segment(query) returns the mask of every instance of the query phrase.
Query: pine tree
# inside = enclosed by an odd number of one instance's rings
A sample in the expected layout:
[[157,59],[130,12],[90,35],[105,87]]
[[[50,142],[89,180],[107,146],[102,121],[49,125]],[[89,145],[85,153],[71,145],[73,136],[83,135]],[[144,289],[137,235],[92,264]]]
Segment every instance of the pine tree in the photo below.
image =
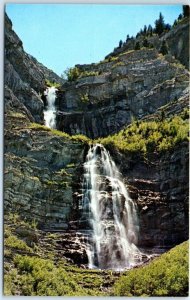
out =
[[189,6],[187,5],[183,5],[183,16],[185,17],[189,17]]
[[147,26],[145,24],[143,31],[143,35],[146,35],[147,31]]
[[180,21],[183,17],[183,15],[181,13],[178,17],[178,21]]
[[163,40],[162,43],[160,50],[160,53],[164,55],[168,54],[168,48],[167,44],[165,40]]
[[174,27],[178,24],[176,19],[173,24],[173,28]]
[[147,47],[149,47],[149,43],[147,39],[145,38],[143,41],[143,47],[149,48]]
[[170,31],[171,27],[171,25],[167,23],[165,26],[165,31]]
[[149,25],[147,31],[147,32],[151,37],[153,33],[153,29],[151,25]]
[[136,42],[134,50],[135,49],[136,50],[140,50],[140,43],[138,42]]
[[121,48],[123,44],[122,40],[120,40],[119,43],[119,48]]
[[130,41],[130,38],[129,33],[126,38],[126,43],[129,39]]
[[158,33],[156,34],[161,35],[163,32],[165,28],[164,18],[162,14],[160,12],[159,19],[158,18],[155,22],[155,33]]

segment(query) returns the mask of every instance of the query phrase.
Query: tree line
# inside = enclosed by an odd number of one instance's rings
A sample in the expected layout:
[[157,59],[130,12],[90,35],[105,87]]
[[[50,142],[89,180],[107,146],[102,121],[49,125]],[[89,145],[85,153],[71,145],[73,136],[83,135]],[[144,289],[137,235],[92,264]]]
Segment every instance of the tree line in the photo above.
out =
[[[162,33],[170,31],[171,28],[176,26],[183,18],[189,17],[189,6],[185,5],[183,5],[183,10],[182,12],[174,22],[172,26],[164,21],[164,17],[161,12],[159,15],[159,17],[156,21],[155,19],[155,27],[151,27],[153,26],[149,24],[148,26],[145,25],[143,29],[142,29],[136,34],[136,38],[141,37],[139,36],[145,37],[144,41],[143,42],[143,47],[152,47],[152,44],[148,45],[148,42],[146,38],[149,37],[153,36],[153,34],[156,34],[161,37]],[[130,38],[129,33],[126,38],[126,40],[124,43],[121,39],[119,42],[119,44],[118,48],[120,48],[126,43],[131,40],[132,40],[136,39],[132,36]],[[135,50],[141,49],[140,48],[140,44],[138,41],[135,46]]]

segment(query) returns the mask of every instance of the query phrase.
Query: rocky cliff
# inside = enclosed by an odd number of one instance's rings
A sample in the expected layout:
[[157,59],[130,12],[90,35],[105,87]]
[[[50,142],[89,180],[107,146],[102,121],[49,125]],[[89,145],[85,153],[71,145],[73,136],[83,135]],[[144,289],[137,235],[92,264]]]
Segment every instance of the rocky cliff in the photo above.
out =
[[[177,99],[181,96],[188,86],[189,82],[189,74],[186,68],[189,61],[188,45],[189,27],[189,19],[185,18],[179,25],[173,28],[168,32],[159,36],[155,35],[149,38],[149,43],[153,44],[153,49],[145,48],[138,50],[134,50],[134,44],[143,38],[133,39],[129,41],[122,47],[109,54],[106,59],[97,64],[83,65],[76,65],[79,77],[63,84],[58,103],[59,113],[57,117],[58,129],[73,134],[81,133],[93,138],[108,135],[118,131],[125,125],[130,123],[134,119],[140,119],[157,111],[160,107]],[[166,40],[169,46],[169,54],[163,56],[159,51],[163,40]]]
[[[4,186],[5,190],[4,209],[5,213],[18,212],[23,218],[36,220],[40,228],[44,230],[78,230],[81,213],[79,206],[83,176],[83,165],[88,148],[89,139],[82,137],[72,137],[60,131],[74,134],[82,133],[91,138],[106,136],[114,133],[131,123],[133,119],[143,119],[148,121],[163,116],[168,117],[179,114],[188,104],[188,96],[189,74],[187,69],[177,60],[171,54],[164,56],[159,53],[157,48],[151,49],[132,50],[126,49],[110,60],[107,59],[97,64],[77,65],[81,77],[75,80],[66,82],[53,73],[24,51],[22,43],[12,28],[11,21],[5,15],[5,177]],[[188,143],[186,141],[163,153],[153,153],[147,156],[124,154],[117,150],[110,148],[111,154],[114,158],[128,186],[131,197],[137,204],[140,224],[140,234],[139,245],[143,247],[172,246],[186,239],[188,235]],[[57,117],[58,131],[49,129],[43,126],[43,114],[44,104],[42,95],[46,86],[45,79],[61,84],[57,99],[57,104],[59,111]],[[187,25],[186,21],[167,34],[168,43],[175,44],[175,39],[180,31],[183,42],[186,35]],[[73,243],[69,241],[71,250],[73,260],[78,260],[78,248]],[[66,235],[62,244],[63,250],[67,248],[68,235]],[[84,225],[79,229],[85,229]]]
[[35,58],[25,52],[23,46],[22,42],[12,28],[12,23],[5,13],[5,51],[4,72],[5,76],[4,78],[4,82],[12,91],[19,100],[29,110],[33,117],[33,120],[37,122],[43,123],[43,112],[44,104],[41,97],[46,87],[45,80],[49,80],[53,82],[57,82],[62,83],[64,82],[60,77],[37,61]]
[[57,228],[61,227],[65,229],[71,211],[73,206],[72,187],[77,167],[84,161],[84,144],[81,142],[73,141],[66,136],[60,136],[33,122],[44,123],[43,114],[44,104],[42,95],[46,87],[46,79],[52,82],[61,83],[65,82],[61,78],[52,71],[48,69],[31,56],[24,51],[22,43],[20,39],[12,29],[12,23],[6,14],[5,17],[5,112],[5,186],[4,208],[6,213],[9,211],[18,211],[23,217],[36,220],[39,224],[50,228],[52,224],[57,224]]
[[143,46],[143,43],[146,37],[147,41],[147,43],[153,47],[154,47],[159,51],[161,47],[163,40],[165,40],[168,47],[168,50],[170,54],[174,56],[188,69],[189,69],[189,51],[188,47],[189,35],[189,18],[185,17],[175,26],[172,27],[168,32],[164,32],[160,35],[153,34],[149,34],[145,36],[142,34],[137,35],[136,38],[131,38],[127,39],[127,41],[123,43],[121,47],[116,47],[113,52],[109,53],[105,58],[109,58],[113,56],[117,56],[121,53],[127,51],[132,50],[135,48],[135,44],[138,42],[140,46]]

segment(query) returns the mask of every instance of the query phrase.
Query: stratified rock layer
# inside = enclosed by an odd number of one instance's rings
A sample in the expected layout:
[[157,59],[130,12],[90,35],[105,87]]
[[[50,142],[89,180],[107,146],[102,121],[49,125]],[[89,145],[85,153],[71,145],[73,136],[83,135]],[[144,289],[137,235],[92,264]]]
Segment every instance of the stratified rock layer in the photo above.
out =
[[30,111],[33,116],[34,120],[37,122],[43,123],[43,114],[44,104],[41,98],[42,93],[45,89],[45,78],[53,82],[62,83],[64,82],[60,77],[37,61],[35,58],[25,52],[23,46],[22,42],[12,28],[12,24],[10,20],[5,13],[5,61],[4,70],[5,76],[4,81],[5,83],[26,107]]
[[73,134],[81,133],[93,138],[104,136],[115,133],[128,124],[134,119],[140,119],[155,112],[162,106],[176,100],[185,93],[189,83],[189,73],[180,63],[170,56],[163,56],[158,53],[156,49],[144,49],[136,51],[133,50],[119,55],[116,60],[109,62],[104,62],[97,64],[78,66],[81,73],[85,71],[95,71],[100,75],[83,77],[69,83],[68,82],[63,85],[63,91],[59,98],[59,112],[57,118],[57,125],[60,130]]

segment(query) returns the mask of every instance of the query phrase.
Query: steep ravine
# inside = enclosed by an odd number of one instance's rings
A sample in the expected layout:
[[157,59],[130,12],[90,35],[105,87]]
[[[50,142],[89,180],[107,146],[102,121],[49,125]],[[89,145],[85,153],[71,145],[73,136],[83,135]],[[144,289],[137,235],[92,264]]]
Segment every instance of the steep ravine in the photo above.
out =
[[[106,136],[115,133],[132,122],[134,118],[148,121],[156,118],[171,117],[180,113],[188,104],[188,88],[189,72],[174,57],[160,55],[156,49],[145,49],[123,53],[114,61],[77,67],[85,70],[89,69],[99,73],[99,75],[84,77],[72,82],[66,82],[53,73],[24,51],[21,41],[12,29],[11,21],[5,16],[5,118],[4,197],[4,212],[6,216],[5,221],[11,228],[20,227],[9,220],[10,213],[17,214],[28,222],[34,220],[41,231],[42,241],[48,232],[56,232],[54,238],[44,242],[45,246],[55,242],[58,251],[52,248],[71,264],[75,263],[83,267],[87,267],[86,241],[83,233],[87,226],[81,221],[82,212],[79,204],[82,196],[83,167],[89,147],[93,141],[83,136],[70,136],[62,131],[72,134],[84,134],[91,138]],[[149,251],[156,251],[173,247],[188,238],[188,142],[184,141],[175,145],[171,150],[159,153],[149,153],[145,156],[138,154],[124,153],[115,148],[107,147],[118,168],[127,187],[131,198],[137,204],[140,230],[138,246]],[[44,104],[42,95],[46,87],[46,79],[60,84],[56,105],[59,111],[57,118],[57,126],[59,130],[52,130],[44,126]],[[118,275],[105,273],[109,280],[114,282]],[[101,291],[106,291],[104,284]],[[83,95],[87,101],[83,101]]]

